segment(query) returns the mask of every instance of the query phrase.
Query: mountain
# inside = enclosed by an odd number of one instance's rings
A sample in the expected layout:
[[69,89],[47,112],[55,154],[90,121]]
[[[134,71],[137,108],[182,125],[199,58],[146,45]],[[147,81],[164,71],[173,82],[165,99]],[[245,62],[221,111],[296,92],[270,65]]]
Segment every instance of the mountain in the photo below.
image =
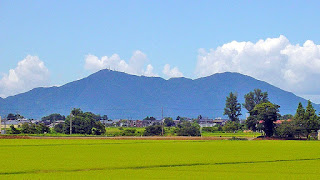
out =
[[[103,115],[106,114],[112,119],[121,118],[140,119],[150,115],[161,119],[162,108],[163,106],[163,115],[173,117],[179,116],[196,117],[201,114],[204,117],[222,117],[226,97],[231,92],[237,92],[239,102],[243,103],[245,94],[257,88],[268,92],[270,101],[281,106],[280,113],[285,114],[289,113],[294,114],[299,102],[306,104],[306,100],[291,93],[280,89],[265,82],[257,80],[251,77],[237,73],[220,73],[194,80],[186,78],[173,78],[166,80],[159,77],[150,77],[131,75],[120,72],[108,70],[102,70],[83,79],[69,83],[59,87],[40,88],[36,88],[28,92],[8,97],[4,99],[0,99],[0,114],[4,115],[10,113],[19,113],[29,118],[37,118],[54,113],[60,113],[66,115],[70,112],[71,108],[80,108],[84,111],[89,111]],[[315,105],[316,109],[319,109],[319,105]],[[243,107],[243,114],[247,113]]]

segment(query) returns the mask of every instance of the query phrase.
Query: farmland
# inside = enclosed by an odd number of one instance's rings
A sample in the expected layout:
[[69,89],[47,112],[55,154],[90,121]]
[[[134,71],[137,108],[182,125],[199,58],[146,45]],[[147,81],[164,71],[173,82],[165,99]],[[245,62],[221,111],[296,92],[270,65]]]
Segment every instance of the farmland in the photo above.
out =
[[39,179],[43,178],[50,179],[62,178],[113,179],[157,179],[162,178],[181,179],[190,178],[188,179],[201,178],[205,179],[220,178],[239,178],[243,179],[262,178],[319,178],[320,162],[320,157],[319,153],[320,143],[316,141],[231,141],[227,140],[215,141],[188,141],[148,140],[115,140],[93,139],[0,139],[0,179]]

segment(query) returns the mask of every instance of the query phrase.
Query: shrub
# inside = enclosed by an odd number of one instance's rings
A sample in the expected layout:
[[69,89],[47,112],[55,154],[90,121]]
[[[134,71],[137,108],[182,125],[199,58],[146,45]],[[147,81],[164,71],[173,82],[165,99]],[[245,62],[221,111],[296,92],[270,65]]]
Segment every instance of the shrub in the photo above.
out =
[[144,134],[144,136],[158,136],[162,134],[162,126],[160,125],[153,125],[155,126],[150,126],[146,127]]
[[100,121],[96,121],[94,124],[94,127],[92,129],[93,134],[96,135],[101,135],[106,133],[106,131],[105,127]]
[[295,126],[293,122],[285,121],[283,122],[279,125],[277,126],[275,130],[275,134],[279,137],[284,138],[294,138],[296,131],[297,128]]
[[190,122],[187,121],[183,122],[184,123],[178,125],[178,127],[176,131],[178,136],[200,136],[200,128],[199,124],[195,123],[191,124]]
[[125,129],[122,134],[122,136],[135,136],[136,130],[137,129]]
[[21,132],[17,129],[13,126],[15,125],[11,125],[10,128],[10,133],[13,134],[20,134]]
[[58,133],[63,133],[64,132],[64,128],[65,128],[64,124],[60,123],[58,125],[57,123],[54,127],[54,131]]
[[237,123],[233,121],[228,121],[223,128],[224,131],[229,132],[235,132],[239,127],[239,123]]

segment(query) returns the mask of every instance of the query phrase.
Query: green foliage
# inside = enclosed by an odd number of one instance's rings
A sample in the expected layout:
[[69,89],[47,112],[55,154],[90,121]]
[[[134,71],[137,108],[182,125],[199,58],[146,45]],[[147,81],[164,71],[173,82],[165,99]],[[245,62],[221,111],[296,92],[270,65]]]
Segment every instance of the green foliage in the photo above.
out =
[[46,126],[42,123],[41,123],[37,125],[36,124],[37,133],[42,134],[46,133],[50,133],[50,128]]
[[312,105],[311,101],[309,99],[304,116],[304,118],[306,130],[308,133],[308,134],[319,129],[319,122],[318,117],[313,106]]
[[303,120],[304,118],[305,110],[301,102],[299,102],[298,107],[296,111],[296,113],[294,117],[294,119],[299,120]]
[[70,118],[72,122],[72,134],[93,134],[93,133],[93,129],[95,131],[94,133],[97,134],[101,134],[105,133],[105,126],[97,119],[100,119],[100,115],[96,115],[90,112],[85,112],[85,113],[80,109],[73,109],[71,112],[72,116],[67,116],[65,123],[64,133],[66,134],[70,134]]
[[54,131],[58,133],[63,133],[65,128],[65,124],[61,123],[57,124],[54,126]]
[[151,116],[152,117],[147,116],[147,117],[143,119],[145,120],[156,120],[156,118],[155,118]]
[[223,126],[223,130],[227,132],[234,132],[239,129],[239,125],[240,127],[239,123],[233,121],[229,121]]
[[267,92],[263,92],[259,89],[254,89],[254,91],[247,94],[245,94],[244,99],[245,97],[245,102],[243,105],[243,107],[245,107],[249,113],[250,115],[247,119],[245,123],[248,129],[249,129],[253,131],[259,130],[257,128],[259,120],[254,114],[253,110],[257,104],[265,103],[269,102],[268,98],[268,94]]
[[47,116],[41,118],[42,122],[43,121],[49,120],[50,122],[51,123],[58,120],[65,120],[65,116],[62,115],[57,113],[53,113],[55,114],[51,114]]
[[10,129],[10,133],[13,134],[20,134],[21,133],[20,130],[16,129],[13,124],[12,126],[11,124]]
[[39,134],[36,124],[32,123],[23,123],[21,127],[21,132],[25,134]]
[[25,117],[19,114],[16,114],[10,113],[7,115],[7,119],[10,120],[15,120],[24,118]]
[[223,129],[221,125],[217,125],[219,126],[209,127],[203,127],[202,130],[204,132],[214,132],[223,131]]
[[94,135],[101,135],[106,133],[106,130],[104,125],[99,121],[95,122],[93,126],[92,131]]
[[144,136],[158,136],[162,135],[162,126],[160,125],[156,125],[152,126],[149,126],[145,128]]
[[296,127],[293,121],[286,121],[282,122],[280,125],[279,124],[275,130],[275,134],[279,137],[284,138],[294,138],[296,133]]
[[168,127],[174,126],[175,124],[172,118],[168,117],[166,117],[164,121],[164,125]]
[[231,92],[230,93],[228,97],[226,97],[226,107],[224,109],[224,115],[227,115],[231,121],[239,122],[239,116],[242,115],[241,112],[241,105],[242,104],[238,103],[237,96]]
[[122,134],[122,136],[135,136],[136,130],[137,129],[129,128],[131,129],[127,128],[129,129],[125,129]]
[[199,124],[195,123],[192,123],[192,124],[188,121],[184,121],[184,122],[178,125],[176,132],[178,136],[198,136],[202,135],[200,133],[200,128]]
[[254,108],[257,104],[269,102],[268,99],[268,93],[266,92],[262,92],[261,89],[254,89],[254,91],[252,92],[250,92],[244,96],[245,100],[245,103],[243,105],[247,110],[250,113]]
[[274,121],[276,121],[278,116],[279,108],[280,106],[267,102],[269,103],[265,103],[257,104],[253,110],[253,114],[256,115],[259,120],[263,120],[263,130],[265,133],[267,137],[271,137],[273,135],[274,131]]
[[292,120],[294,116],[290,114],[287,114],[280,117],[281,120],[287,120],[291,119]]
[[319,124],[319,119],[313,106],[312,105],[311,101],[309,100],[306,108],[305,110],[300,102],[299,104],[294,117],[294,123],[296,127],[296,131],[300,134],[298,135],[304,135],[309,138],[309,134],[319,129],[320,123]]
[[253,115],[251,115],[246,119],[245,123],[248,129],[253,130],[251,131],[256,131],[257,129],[257,127],[256,127],[258,123],[257,117]]

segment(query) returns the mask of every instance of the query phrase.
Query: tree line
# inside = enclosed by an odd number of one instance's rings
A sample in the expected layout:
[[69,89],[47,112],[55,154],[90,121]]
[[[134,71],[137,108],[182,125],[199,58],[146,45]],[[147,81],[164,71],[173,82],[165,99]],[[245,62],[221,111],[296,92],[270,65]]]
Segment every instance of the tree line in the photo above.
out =
[[[310,100],[305,110],[301,102],[299,104],[297,108],[295,116],[289,115],[280,116],[279,111],[280,106],[269,101],[268,94],[267,92],[263,92],[259,89],[255,89],[255,90],[244,95],[245,103],[241,104],[238,102],[236,94],[231,92],[226,98],[226,106],[224,110],[224,115],[228,116],[230,120],[226,125],[233,126],[235,130],[240,126],[239,122],[239,118],[242,114],[241,113],[241,107],[245,108],[249,114],[245,122],[246,128],[253,131],[260,131],[264,132],[266,137],[276,136],[284,138],[294,138],[298,136],[300,138],[301,136],[305,137],[310,138],[310,134],[317,131],[320,127],[320,119],[315,110]],[[280,121],[278,125],[274,123],[282,117],[288,121]]]

